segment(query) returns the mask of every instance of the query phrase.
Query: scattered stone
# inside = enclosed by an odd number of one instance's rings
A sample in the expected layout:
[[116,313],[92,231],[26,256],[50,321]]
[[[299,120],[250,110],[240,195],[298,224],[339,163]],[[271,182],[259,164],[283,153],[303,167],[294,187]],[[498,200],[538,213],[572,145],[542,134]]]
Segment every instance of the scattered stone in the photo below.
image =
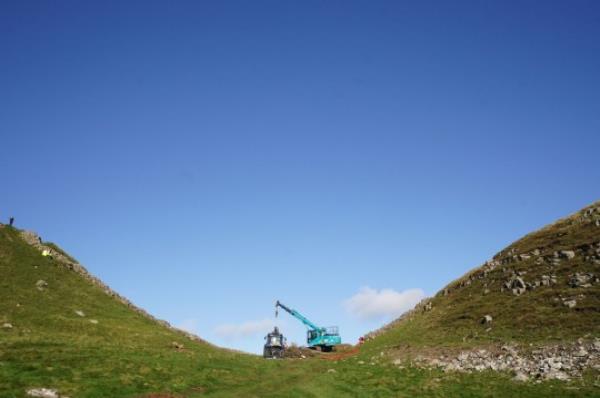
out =
[[7,323],[3,323],[2,328],[5,329],[12,329],[13,327],[14,326],[10,323],[6,322]]
[[425,311],[431,311],[432,307],[432,303],[430,302],[429,302],[425,305],[424,310]]
[[576,274],[572,275],[569,281],[569,285],[574,288],[578,288],[579,287],[583,288],[587,288],[592,286],[591,281],[594,280],[594,275],[590,273],[582,274],[584,273],[574,273]]
[[332,368],[331,368],[327,370],[327,373],[336,373],[336,370]]
[[575,256],[575,252],[570,250],[562,250],[558,252],[560,258],[573,259]]
[[75,310],[75,312],[78,316],[83,317],[85,317],[85,313],[83,311],[79,310]]
[[505,285],[506,288],[511,290],[514,295],[519,295],[525,292],[527,288],[527,286],[522,278],[518,276],[513,279],[506,284]]
[[184,349],[184,345],[180,343],[173,341],[171,344],[172,348],[177,349],[175,350],[180,350]]
[[589,368],[600,369],[600,339],[596,338],[592,341],[580,339],[575,343],[568,345],[558,345],[541,347],[536,349],[526,349],[520,353],[516,346],[506,345],[501,347],[501,351],[493,350],[481,350],[464,351],[455,357],[425,358],[421,356],[416,358],[416,365],[435,366],[440,368],[445,372],[451,371],[468,372],[478,372],[488,369],[496,371],[511,371],[515,374],[514,381],[526,381],[531,379],[544,380],[554,379],[559,380],[569,380],[573,377],[581,377],[584,371]]
[[481,324],[487,324],[491,323],[493,319],[491,315],[485,315],[481,320]]
[[98,320],[94,319],[90,319],[90,321],[89,319],[90,323],[94,324],[98,324],[99,323]]
[[564,299],[563,304],[569,308],[574,308],[576,306],[577,302],[575,299],[570,299],[572,300],[565,300]]
[[579,357],[587,357],[589,353],[588,352],[584,347],[579,347],[579,350],[573,353],[574,356]]
[[359,361],[358,362],[359,365],[364,365],[365,363],[365,362],[361,360]]
[[48,283],[46,281],[42,280],[38,280],[36,283],[36,288],[41,291],[48,287]]
[[59,393],[55,390],[44,388],[35,388],[33,389],[27,390],[27,395],[32,397],[43,398],[59,398]]

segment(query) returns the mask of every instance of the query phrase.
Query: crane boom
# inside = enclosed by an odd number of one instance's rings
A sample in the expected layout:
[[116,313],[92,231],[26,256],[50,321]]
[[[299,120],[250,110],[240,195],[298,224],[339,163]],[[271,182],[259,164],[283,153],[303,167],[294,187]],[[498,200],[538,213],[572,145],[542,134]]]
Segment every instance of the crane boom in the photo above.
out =
[[280,307],[302,322],[304,324],[313,330],[317,331],[322,329],[313,323],[297,311],[289,308],[278,301],[276,303],[276,310],[278,306],[279,307]]

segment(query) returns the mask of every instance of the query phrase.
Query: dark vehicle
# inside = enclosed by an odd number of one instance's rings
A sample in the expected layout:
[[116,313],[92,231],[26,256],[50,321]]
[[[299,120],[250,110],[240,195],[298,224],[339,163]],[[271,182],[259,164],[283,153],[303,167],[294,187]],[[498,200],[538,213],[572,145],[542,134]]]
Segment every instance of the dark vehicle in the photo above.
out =
[[265,338],[266,341],[264,346],[263,355],[264,358],[283,358],[284,353],[285,349],[285,344],[286,340],[284,336],[280,333],[277,327],[274,327],[274,330],[268,334]]

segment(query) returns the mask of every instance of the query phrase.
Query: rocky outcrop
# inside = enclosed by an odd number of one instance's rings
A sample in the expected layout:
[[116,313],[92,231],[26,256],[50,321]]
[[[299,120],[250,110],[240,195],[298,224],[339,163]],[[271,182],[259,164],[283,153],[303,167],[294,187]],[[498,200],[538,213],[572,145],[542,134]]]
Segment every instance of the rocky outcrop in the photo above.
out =
[[507,345],[503,346],[498,350],[491,350],[481,349],[461,352],[458,356],[442,356],[435,358],[426,358],[421,356],[415,359],[418,365],[441,368],[445,371],[472,372],[490,370],[512,372],[517,380],[524,381],[532,379],[549,379],[568,380],[574,377],[580,377],[586,368],[594,368],[600,370],[600,338],[592,341],[586,341],[579,339],[575,344],[550,346],[528,351],[520,351],[517,346]]

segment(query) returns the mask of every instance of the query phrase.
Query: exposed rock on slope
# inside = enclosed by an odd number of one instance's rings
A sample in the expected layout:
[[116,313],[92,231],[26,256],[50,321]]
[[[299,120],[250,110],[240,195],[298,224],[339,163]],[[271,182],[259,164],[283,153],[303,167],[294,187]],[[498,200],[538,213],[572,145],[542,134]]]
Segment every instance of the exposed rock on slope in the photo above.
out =
[[[418,355],[420,351],[451,348],[455,354],[462,349],[468,352],[476,347],[498,349],[507,343],[521,344],[526,352],[533,343],[532,349],[551,350],[557,344],[571,344],[579,338],[589,341],[600,336],[600,201],[576,213],[528,235],[510,245],[482,265],[449,284],[434,296],[426,299],[395,321],[368,335],[370,345],[390,350],[400,354],[404,351]],[[580,366],[596,366],[597,362],[581,361],[574,357],[568,362],[574,364],[571,369],[560,371],[568,375],[577,375],[574,369]],[[513,370],[532,376],[534,372],[530,368]],[[597,357],[595,341],[587,350]],[[457,358],[445,361],[451,367]],[[562,373],[555,373],[559,379]]]

